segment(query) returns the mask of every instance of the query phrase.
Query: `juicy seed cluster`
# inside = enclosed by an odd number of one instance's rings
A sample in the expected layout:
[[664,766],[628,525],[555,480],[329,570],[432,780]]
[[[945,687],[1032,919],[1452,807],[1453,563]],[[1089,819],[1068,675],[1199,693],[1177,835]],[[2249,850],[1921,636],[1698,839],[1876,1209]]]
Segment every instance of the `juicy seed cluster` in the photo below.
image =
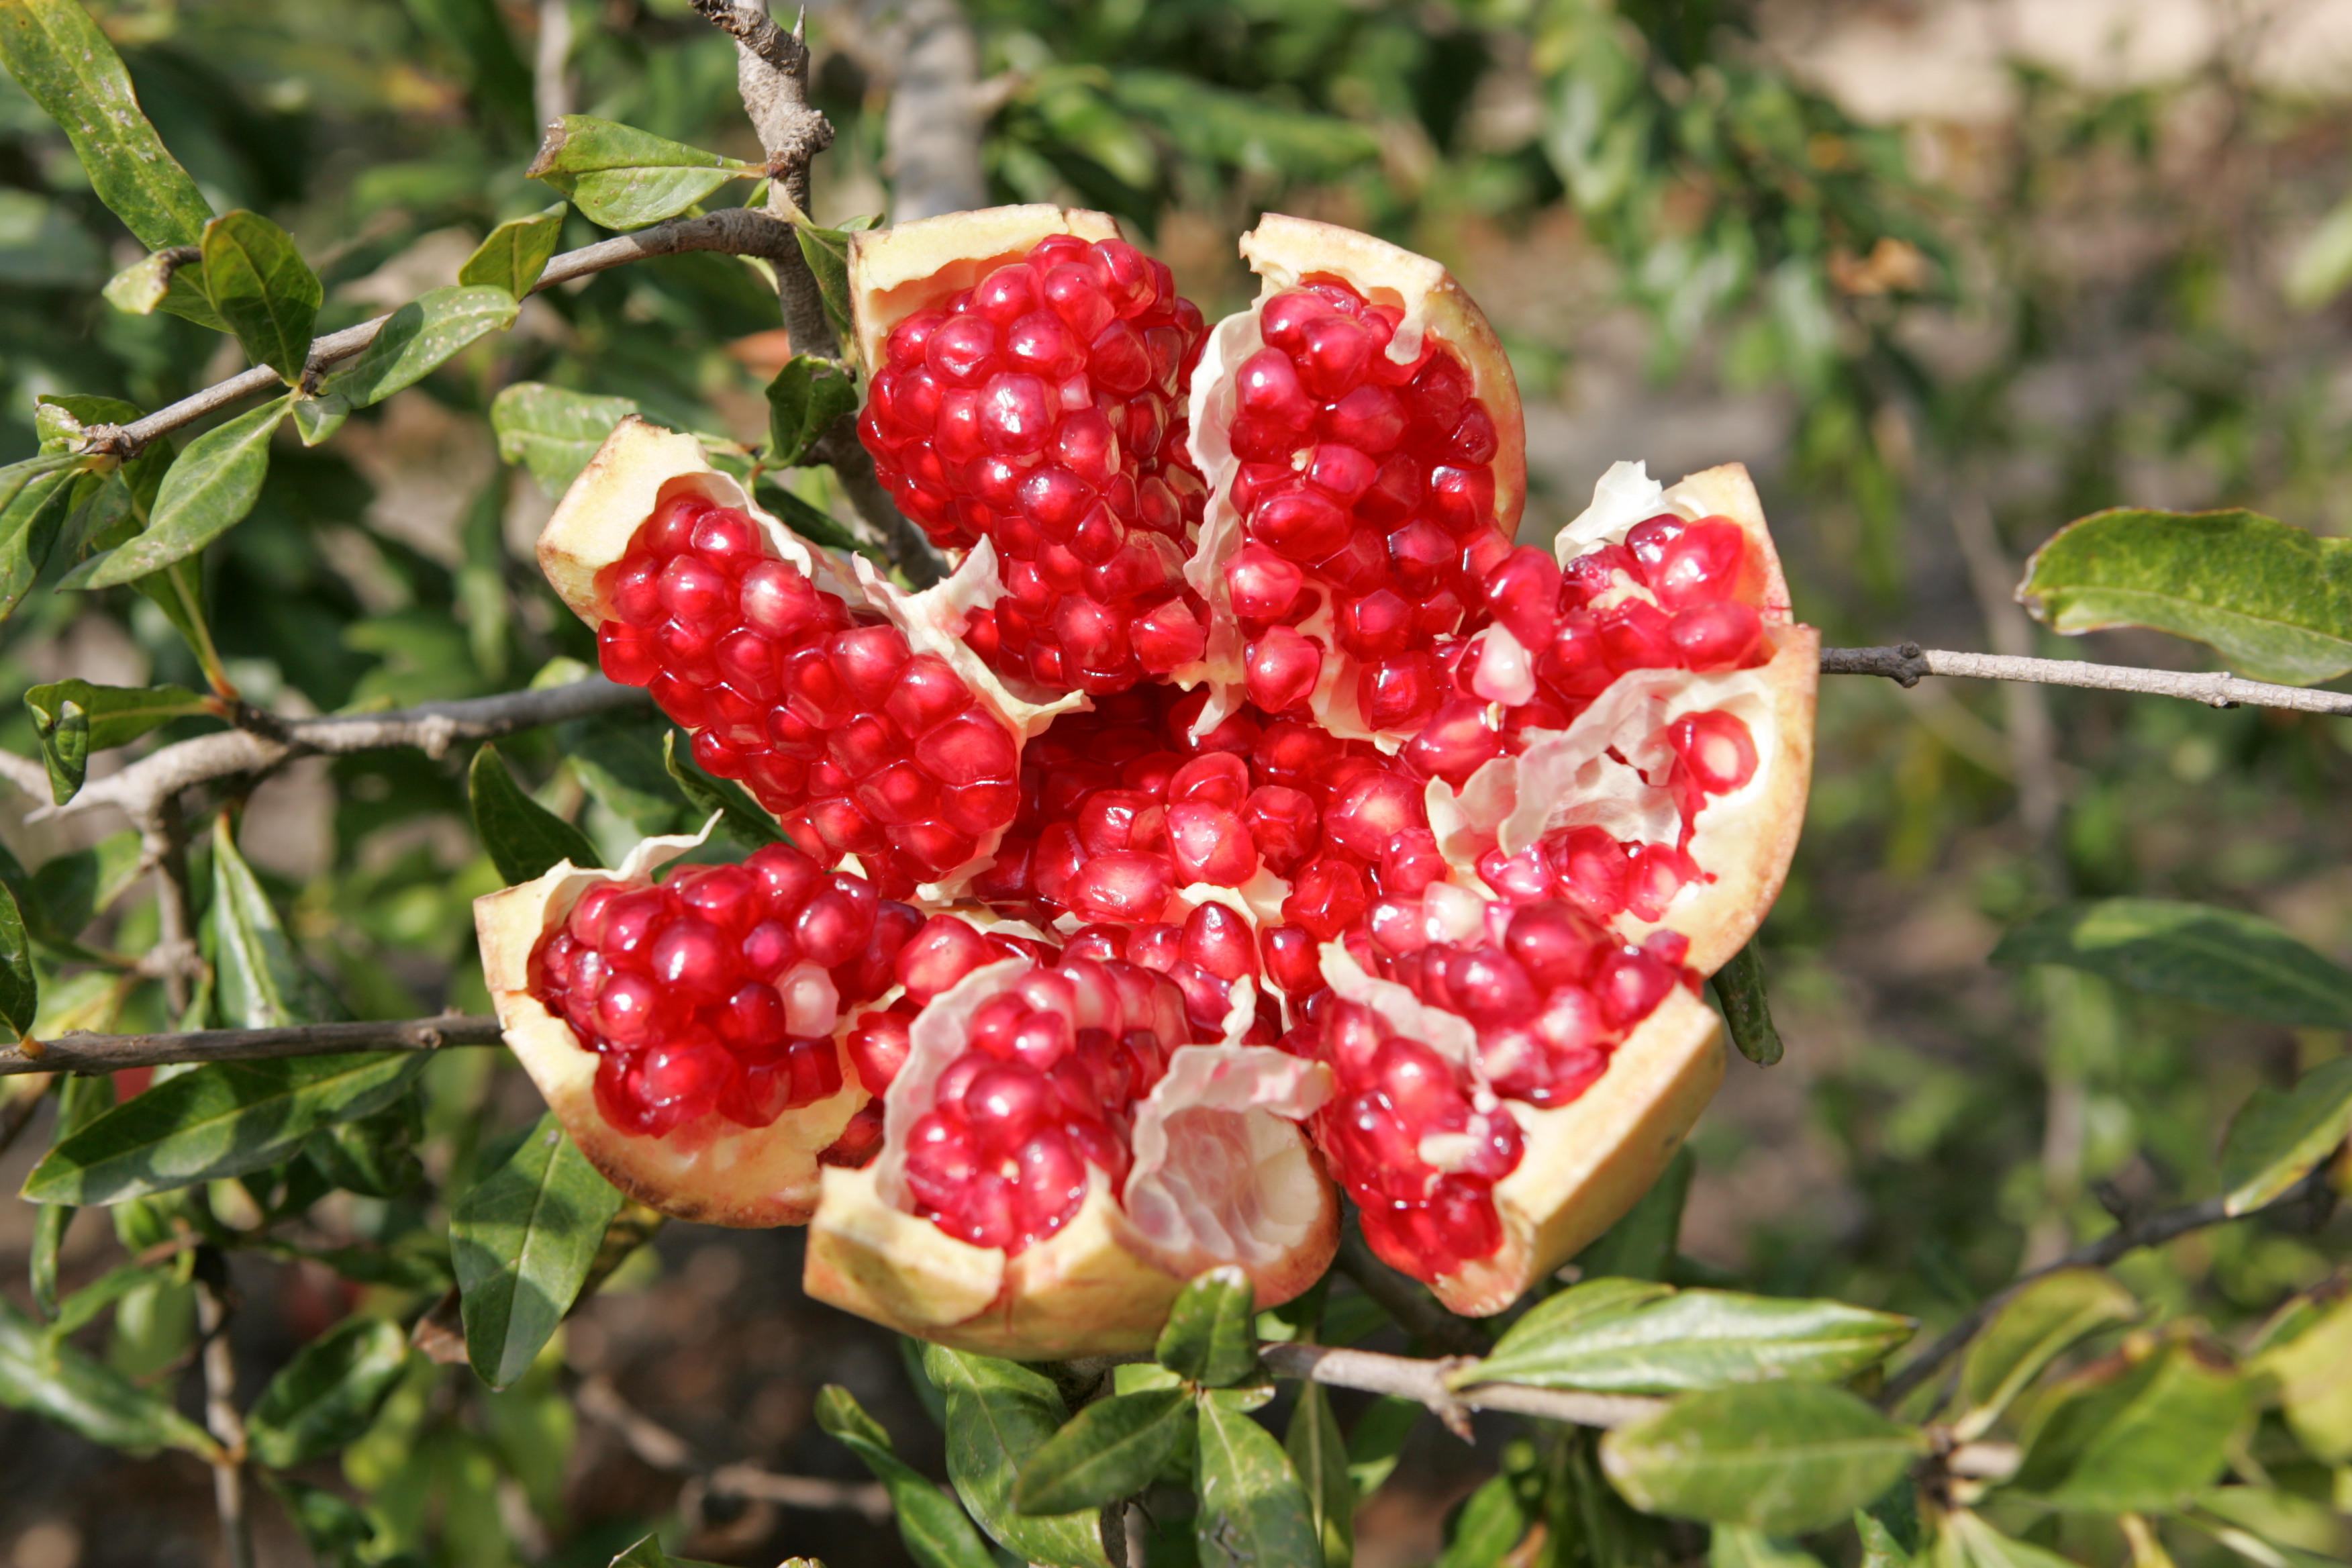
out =
[[945,658],[913,652],[905,636],[868,609],[851,610],[837,595],[819,590],[798,566],[767,553],[759,529],[746,514],[688,494],[664,500],[598,584],[616,616],[599,626],[600,663],[612,679],[646,688],[668,716],[692,731],[695,760],[714,775],[745,782],[764,805],[837,857],[857,854],[887,894],[901,895],[961,866],[1012,820],[1018,803],[1016,743],[1011,727],[978,700]]
[[1187,1022],[1183,994],[1170,980],[1129,963],[1065,957],[1056,966],[1036,968],[973,1013],[968,1048],[943,1071],[933,1107],[910,1128],[904,1173],[916,1209],[958,1240],[1014,1253],[1057,1232],[1076,1215],[1086,1194],[1088,1167],[1101,1172],[1116,1197],[1129,1173],[1133,1106],[1161,1077],[1177,1045],[1219,1037]]
[[967,626],[966,640],[996,668],[1027,676],[1050,689],[1115,692],[1199,658],[1207,645],[1203,605],[1182,581],[1182,565],[1205,508],[1206,489],[1187,454],[1184,392],[1205,332],[1199,309],[1176,295],[1169,268],[1121,241],[1053,236],[940,306],[910,314],[891,331],[858,430],[898,503],[943,548],[994,542],[1006,595]]
[[599,1055],[594,1096],[607,1122],[631,1133],[657,1136],[714,1113],[742,1127],[766,1127],[785,1111],[832,1097],[843,1087],[835,1028],[845,1008],[877,996],[897,981],[896,959],[921,921],[908,906],[879,899],[870,881],[843,873],[829,874],[788,844],[759,849],[741,866],[688,866],[660,884],[606,881],[593,886],[541,939],[533,954],[529,988],[550,1013],[565,1020],[583,1047]]
[[[1360,662],[1361,686],[1394,709],[1414,690],[1435,689],[1428,655],[1480,605],[1482,582],[1511,547],[1496,517],[1498,430],[1459,356],[1430,337],[1412,361],[1399,363],[1387,352],[1403,312],[1370,302],[1344,282],[1319,281],[1274,296],[1260,312],[1265,346],[1238,366],[1231,447],[1239,465],[1231,497],[1244,521],[1244,544],[1225,565],[1226,584],[1244,634],[1249,699],[1269,714],[1304,709],[1334,649]],[[1407,704],[1390,729],[1426,716]]]

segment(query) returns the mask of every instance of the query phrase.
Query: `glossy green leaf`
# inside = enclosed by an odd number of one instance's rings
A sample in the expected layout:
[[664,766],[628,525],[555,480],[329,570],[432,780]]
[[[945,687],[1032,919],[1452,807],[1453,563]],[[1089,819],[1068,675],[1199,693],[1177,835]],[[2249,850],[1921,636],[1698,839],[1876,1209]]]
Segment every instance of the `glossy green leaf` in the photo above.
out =
[[1826,1384],[1784,1380],[1685,1395],[1658,1415],[1610,1432],[1600,1446],[1603,1470],[1621,1495],[1643,1511],[1748,1527],[1782,1536],[1829,1527],[1888,1488],[1924,1450],[1919,1432],[1889,1420],[1854,1395]]
[[2168,1509],[2215,1479],[2224,1466],[2232,1432],[2248,1408],[2250,1388],[2235,1368],[2208,1364],[2195,1345],[2175,1341],[2126,1365],[2109,1362],[2086,1369],[2038,1402],[2021,1464],[2009,1484],[2058,1508],[2107,1512]]
[[1497,1475],[1484,1482],[1466,1499],[1453,1521],[1446,1548],[1434,1568],[1489,1568],[1502,1562],[1526,1536],[1533,1521],[1511,1475]]
[[2289,1550],[2309,1552],[2337,1563],[2352,1561],[2352,1511],[2332,1507],[2328,1503],[2278,1486],[2228,1485],[2210,1488],[2197,1498],[2197,1513],[2246,1531],[2263,1541]]
[[427,1059],[425,1053],[370,1053],[205,1065],[152,1084],[147,1090],[55,1144],[27,1179],[23,1195],[34,1202],[83,1205],[116,1203],[270,1165],[290,1156],[317,1128],[336,1118],[371,1115],[404,1093]]
[[1353,1518],[1358,1498],[1350,1475],[1349,1454],[1323,1386],[1310,1381],[1302,1384],[1285,1436],[1284,1447],[1306,1491],[1312,1523],[1322,1548],[1322,1568],[1350,1568],[1353,1552]]
[[1180,1387],[1115,1395],[1088,1404],[1023,1463],[1013,1493],[1013,1505],[1022,1514],[1066,1514],[1102,1506],[1141,1492],[1171,1457],[1181,1448],[1193,1420],[1192,1393]]
[[1818,1559],[1801,1549],[1778,1541],[1759,1531],[1737,1525],[1717,1525],[1711,1533],[1707,1562],[1710,1568],[1822,1568]]
[[361,1568],[378,1532],[361,1507],[330,1489],[276,1476],[264,1476],[264,1481],[276,1495],[320,1568]]
[[473,814],[478,837],[509,886],[534,880],[567,859],[574,868],[595,868],[602,864],[598,852],[582,831],[535,803],[514,780],[493,745],[485,744],[478,751],[467,773]]
[[1870,1511],[1857,1509],[1853,1515],[1853,1522],[1862,1545],[1861,1568],[1912,1568],[1915,1559],[1885,1521]]
[[144,410],[125,400],[98,395],[41,394],[36,401],[36,434],[43,453],[78,452],[94,428],[101,426],[129,424],[142,417]]
[[2268,921],[2239,911],[2200,904],[2121,897],[2051,910],[2011,930],[1994,949],[1990,962],[2011,968],[2046,963],[2091,971],[2136,990],[2189,1000],[2211,1008],[2272,1023],[2352,1029],[2352,971],[2327,960]]
[[1404,1445],[1427,1408],[1421,1402],[1383,1394],[1358,1416],[1349,1434],[1347,1456],[1350,1480],[1357,1499],[1368,1500],[1384,1484],[1395,1468]]
[[144,851],[136,830],[124,830],[88,848],[53,857],[32,874],[21,895],[24,916],[37,939],[55,944],[67,944],[140,879],[146,870]]
[[166,472],[146,530],[126,544],[85,563],[60,585],[100,588],[130,583],[195,554],[250,512],[268,471],[269,437],[291,407],[290,394],[226,422],[192,441]]
[[205,697],[181,687],[169,685],[141,688],[104,687],[77,679],[35,686],[27,690],[24,699],[42,746],[56,804],[63,805],[79,792],[84,780],[89,753],[122,745],[174,719],[213,711]]
[[0,885],[0,1022],[5,1022],[20,1041],[32,1033],[39,1009],[39,983],[32,962],[31,942],[13,892]]
[[754,847],[787,840],[785,835],[739,784],[712,777],[695,765],[678,744],[678,731],[667,729],[663,734],[662,753],[665,768],[701,819],[719,813],[723,831],[740,843]]
[[851,231],[870,223],[870,219],[832,229],[811,225],[794,225],[797,244],[818,288],[820,299],[837,342],[847,344],[855,336],[846,272]]
[[2000,1533],[1973,1511],[1963,1510],[1944,1517],[1929,1559],[1937,1568],[2080,1568],[2071,1559]]
[[2093,1268],[2067,1268],[2041,1277],[2019,1290],[1970,1343],[1961,1365],[1955,1429],[1963,1441],[1981,1435],[2059,1354],[2089,1333],[2138,1318],[2141,1308],[2133,1294],[2107,1274]]
[[324,288],[285,230],[261,215],[240,210],[215,218],[205,226],[202,244],[205,286],[215,310],[238,339],[251,361],[274,367],[290,386],[303,379]]
[[501,223],[486,237],[458,270],[460,285],[496,287],[518,302],[531,292],[560,244],[568,205],[560,202],[533,216]]
[[169,153],[140,108],[126,69],[113,47],[80,0],[0,0],[0,61],[36,103],[64,130],[97,195],[150,250],[195,243],[213,213],[192,178]]
[[1240,1390],[1207,1389],[1199,1394],[1198,1471],[1199,1510],[1193,1522],[1200,1568],[1263,1568],[1315,1563],[1320,1547],[1309,1499],[1281,1445],[1245,1411]]
[[528,381],[504,388],[491,403],[490,416],[502,461],[525,465],[541,490],[551,497],[560,497],[621,419],[639,410],[631,399],[589,395]]
[[209,1458],[218,1454],[217,1445],[199,1427],[177,1414],[168,1388],[143,1387],[69,1344],[51,1344],[39,1325],[12,1301],[0,1296],[0,1405],[36,1414],[101,1445],[132,1450],[173,1447]]
[[320,446],[331,438],[344,426],[352,405],[341,396],[314,397],[297,395],[292,403],[290,413],[298,437],[306,447]]
[[730,180],[758,175],[759,166],[673,142],[631,127],[583,115],[567,115],[551,123],[528,174],[562,191],[589,219],[612,228],[629,229],[657,222],[682,213]]
[[247,1441],[253,1457],[265,1467],[287,1468],[336,1450],[363,1434],[402,1375],[408,1353],[407,1337],[394,1322],[354,1315],[304,1346],[267,1384],[247,1416]]
[[2247,1214],[2268,1205],[2297,1184],[2352,1134],[2352,1056],[2327,1062],[2305,1074],[2289,1092],[2258,1088],[2232,1122],[2222,1153],[2222,1173],[2226,1211],[2232,1215]]
[[406,1100],[364,1119],[333,1123],[316,1131],[304,1146],[304,1157],[334,1188],[365,1196],[389,1199],[415,1189],[425,1173],[415,1148],[421,1131],[415,1101]]
[[610,1223],[621,1208],[622,1195],[588,1163],[550,1111],[486,1164],[486,1173],[454,1205],[450,1224],[451,1255],[459,1289],[468,1356],[477,1373],[494,1388],[504,1388],[522,1376],[578,1296]]
[[81,478],[81,460],[68,453],[54,452],[0,468],[0,621],[12,615],[45,568],[74,503],[78,480]]
[[322,402],[337,401],[351,408],[368,406],[409,386],[484,335],[511,327],[519,310],[515,298],[501,288],[487,285],[436,288],[394,311],[368,347],[323,379],[318,394]]
[[2336,1464],[2352,1463],[2352,1298],[2343,1298],[2314,1315],[2300,1331],[2264,1347],[2249,1368],[2271,1398],[2275,1399],[2292,1430],[2314,1457]]
[[55,1313],[44,1332],[53,1346],[94,1321],[126,1297],[157,1280],[164,1271],[135,1263],[117,1267],[56,1304]]
[[205,289],[201,248],[193,243],[158,250],[116,274],[103,288],[100,294],[112,307],[132,315],[146,316],[159,310],[215,331],[228,332],[231,329],[215,310]]
[[853,372],[836,362],[803,353],[789,360],[765,389],[770,409],[770,445],[764,459],[771,468],[793,468],[806,461],[811,448],[838,420],[856,414],[862,396]]
[[987,1535],[1022,1561],[1061,1568],[1108,1568],[1097,1510],[1043,1517],[1022,1514],[1012,1503],[1018,1469],[1061,1427],[1066,1414],[1060,1396],[1047,1379],[1016,1363],[928,1344],[922,1352],[925,1374],[945,1397],[947,1469],[959,1497]]
[[1770,1015],[1763,965],[1753,941],[1742,946],[1709,981],[1725,1017],[1732,1042],[1744,1057],[1758,1065],[1769,1067],[1781,1060],[1785,1049]]
[[814,1401],[814,1415],[820,1427],[849,1447],[888,1490],[902,1541],[919,1568],[993,1568],[993,1560],[976,1528],[955,1500],[896,1456],[887,1431],[840,1385],[825,1385]]
[[[39,1205],[35,1219],[28,1264],[29,1283],[37,1310],[52,1317],[58,1310],[58,1274],[64,1239],[77,1208],[68,1204]],[[113,1080],[105,1075],[68,1076],[58,1080],[54,1092],[58,1102],[52,1142],[62,1142],[115,1106]]]
[[2177,512],[2120,508],[2095,513],[2069,524],[2034,552],[2017,596],[2033,615],[2061,633],[2074,634],[2117,626],[2142,626],[2209,644],[2235,673],[2259,680],[2306,686],[2352,670],[2352,539],[2325,538],[2249,510]]
[[[1703,1289],[1658,1297],[1627,1310],[1540,1315],[1540,1309],[1506,1335],[1494,1354],[1454,1375],[1454,1383],[1497,1382],[1627,1393],[1665,1393],[1786,1378],[1838,1382],[1881,1360],[1910,1338],[1915,1325],[1906,1318],[1828,1301],[1756,1297]],[[1596,1286],[1625,1286],[1625,1281],[1594,1281],[1545,1303],[1546,1308]]]
[[1155,1350],[1155,1360],[1181,1377],[1211,1387],[1230,1386],[1252,1375],[1257,1365],[1253,1287],[1241,1268],[1229,1265],[1205,1272],[1189,1282],[1174,1302]]
[[323,1021],[341,1016],[342,1010],[309,970],[247,862],[226,831],[215,831],[213,840],[214,894],[207,918],[215,940],[215,967],[218,1009],[224,1023],[232,1027],[266,1028]]

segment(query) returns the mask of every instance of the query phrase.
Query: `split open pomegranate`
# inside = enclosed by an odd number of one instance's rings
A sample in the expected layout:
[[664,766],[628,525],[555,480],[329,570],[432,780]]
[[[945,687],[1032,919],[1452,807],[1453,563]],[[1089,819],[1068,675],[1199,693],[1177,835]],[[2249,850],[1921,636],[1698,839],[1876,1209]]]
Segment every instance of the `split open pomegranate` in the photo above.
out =
[[[810,854],[793,874],[876,909],[868,949],[835,953],[819,916],[730,902],[767,862],[692,872],[654,889],[568,879],[502,894],[501,1012],[580,1137],[648,1192],[675,1172],[686,1208],[719,1212],[719,1160],[791,1165],[796,1197],[757,1212],[799,1218],[824,1167],[807,1256],[811,1293],[908,1331],[1002,1355],[1091,1354],[1147,1345],[1184,1278],[1238,1262],[1269,1304],[1308,1286],[1329,1260],[1339,1185],[1381,1255],[1465,1312],[1496,1312],[1617,1219],[1657,1176],[1721,1079],[1722,1045],[1699,983],[1749,938],[1787,872],[1808,784],[1817,637],[1796,625],[1755,491],[1736,466],[1663,487],[1621,463],[1550,551],[1514,544],[1526,483],[1521,414],[1508,363],[1486,320],[1437,263],[1335,226],[1271,216],[1242,241],[1262,294],[1213,329],[1102,216],[1033,205],[953,216],[855,237],[850,273],[856,352],[871,389],[858,428],[885,483],[956,564],[948,582],[918,595],[790,534],[682,437],[626,421],[559,506],[540,553],[565,600],[597,628],[606,673],[649,689],[712,773],[742,780]],[[816,950],[755,937],[815,919]],[[656,905],[671,922],[639,958]]]

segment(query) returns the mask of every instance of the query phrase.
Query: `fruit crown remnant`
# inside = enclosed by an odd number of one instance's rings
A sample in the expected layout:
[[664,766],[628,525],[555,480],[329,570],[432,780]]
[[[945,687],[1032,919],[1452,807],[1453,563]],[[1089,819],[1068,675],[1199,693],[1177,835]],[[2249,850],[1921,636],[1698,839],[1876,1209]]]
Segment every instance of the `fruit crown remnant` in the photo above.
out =
[[655,873],[696,841],[652,839],[613,873],[563,867],[479,902],[485,963],[508,1038],[584,1152],[623,1187],[667,1212],[728,1225],[809,1224],[808,1289],[908,1333],[1020,1358],[1130,1351],[1150,1345],[1185,1279],[1232,1263],[1272,1306],[1309,1287],[1330,1263],[1344,1192],[1376,1252],[1465,1313],[1497,1312],[1617,1219],[1660,1173],[1723,1075],[1721,1036],[1697,989],[1752,933],[1786,875],[1810,774],[1817,635],[1797,624],[1753,485],[1736,465],[1664,486],[1621,462],[1549,551],[1515,543],[1526,481],[1522,413],[1507,360],[1479,310],[1439,264],[1347,229],[1271,215],[1241,241],[1261,294],[1213,326],[1102,215],[1023,205],[853,236],[854,342],[868,390],[856,426],[885,485],[956,566],[922,594],[796,536],[684,436],[625,418],[558,505],[539,545],[549,580],[596,634],[606,675],[647,689],[709,773],[744,784],[790,837],[740,862]]

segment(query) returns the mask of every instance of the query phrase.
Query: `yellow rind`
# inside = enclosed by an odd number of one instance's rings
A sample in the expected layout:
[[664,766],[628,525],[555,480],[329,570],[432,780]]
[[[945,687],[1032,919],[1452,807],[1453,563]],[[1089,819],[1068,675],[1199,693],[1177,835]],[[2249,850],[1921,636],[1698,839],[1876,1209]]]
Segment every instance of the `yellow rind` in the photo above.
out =
[[850,236],[848,270],[853,321],[853,345],[860,365],[869,377],[881,363],[887,336],[900,320],[972,286],[998,265],[1021,258],[1042,239],[1056,234],[1071,234],[1090,242],[1118,237],[1116,223],[1105,214],[1083,209],[1064,209],[1047,203],[962,211]]

